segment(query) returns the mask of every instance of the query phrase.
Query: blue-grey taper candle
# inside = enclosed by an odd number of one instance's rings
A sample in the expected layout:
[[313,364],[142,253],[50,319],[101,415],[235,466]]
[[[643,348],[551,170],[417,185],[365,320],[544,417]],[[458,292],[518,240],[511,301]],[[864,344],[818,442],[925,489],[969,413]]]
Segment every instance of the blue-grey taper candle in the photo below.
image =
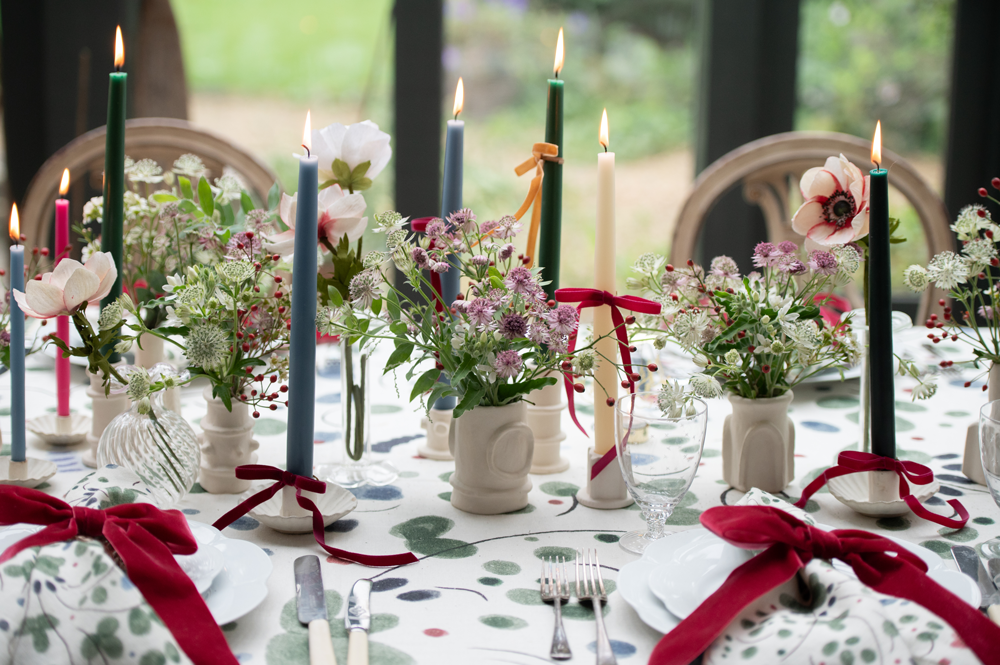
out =
[[[464,121],[450,119],[447,124],[441,217],[446,219],[448,215],[463,208],[463,177]],[[441,275],[442,293],[445,306],[449,306],[455,299],[460,290],[460,274],[457,268],[453,267]],[[438,400],[433,407],[439,409],[453,409],[456,404],[455,397],[445,397]],[[455,266],[455,260],[449,261]]]

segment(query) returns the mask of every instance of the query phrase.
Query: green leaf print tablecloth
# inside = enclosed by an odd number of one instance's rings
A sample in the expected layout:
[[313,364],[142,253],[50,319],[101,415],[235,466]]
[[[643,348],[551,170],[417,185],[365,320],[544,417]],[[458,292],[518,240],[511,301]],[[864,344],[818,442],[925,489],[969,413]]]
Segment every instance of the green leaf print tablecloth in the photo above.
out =
[[[574,557],[576,547],[597,547],[611,596],[605,619],[619,663],[645,663],[660,634],[646,626],[614,590],[618,568],[636,558],[618,547],[620,534],[643,526],[637,508],[601,512],[578,505],[574,495],[584,483],[587,441],[565,416],[563,453],[572,462],[568,472],[534,477],[529,506],[515,514],[487,517],[461,513],[448,502],[453,463],[420,459],[416,448],[423,438],[419,407],[405,403],[409,390],[401,379],[398,391],[390,374],[373,387],[372,439],[375,458],[390,460],[402,472],[393,485],[355,489],[359,508],[327,529],[327,540],[332,546],[370,554],[390,554],[408,548],[421,557],[420,563],[396,569],[372,569],[331,559],[322,567],[338,660],[346,663],[345,601],[352,582],[361,577],[373,578],[371,663],[536,663],[547,658],[554,620],[551,606],[541,604],[537,581],[544,556]],[[910,403],[907,380],[897,379],[897,433],[902,456],[931,466],[941,483],[941,494],[930,501],[932,511],[951,512],[942,499],[959,497],[973,515],[967,527],[957,533],[911,516],[877,520],[857,515],[822,489],[806,508],[820,522],[838,527],[862,528],[921,544],[950,561],[949,546],[959,543],[976,545],[1000,533],[1000,512],[984,487],[970,483],[959,471],[967,426],[976,420],[986,394],[960,386],[973,374],[944,376],[937,396],[930,402]],[[323,554],[308,535],[292,536],[275,533],[247,515],[225,530],[226,537],[249,540],[265,550],[274,565],[263,604],[223,629],[240,662],[254,665],[307,664],[307,631],[296,619],[292,562],[300,554]],[[858,383],[854,382],[798,386],[790,411],[797,430],[794,482],[787,491],[793,497],[843,450],[857,447]],[[710,402],[708,431],[701,469],[690,491],[668,522],[675,529],[697,528],[700,513],[711,506],[736,503],[742,495],[721,481],[721,432],[728,401]],[[333,348],[321,347],[317,378],[315,464],[341,460],[339,368]],[[60,497],[88,471],[80,463],[81,448],[50,447],[29,437],[29,454],[56,462],[60,472],[43,489]],[[37,354],[29,359],[27,417],[55,410],[53,361]],[[563,610],[575,662],[592,662],[595,638],[592,611],[573,601]],[[284,466],[286,426],[282,410],[265,413],[256,424],[260,463]],[[195,519],[210,523],[237,503],[237,496],[205,494],[198,486],[176,506]],[[205,409],[200,387],[189,387],[183,393],[183,415],[196,426]],[[9,378],[0,375],[0,428],[9,439]],[[72,405],[75,410],[89,409],[82,372],[73,376]],[[581,423],[591,426],[590,389],[578,402]],[[928,363],[936,362],[916,342],[913,354]]]

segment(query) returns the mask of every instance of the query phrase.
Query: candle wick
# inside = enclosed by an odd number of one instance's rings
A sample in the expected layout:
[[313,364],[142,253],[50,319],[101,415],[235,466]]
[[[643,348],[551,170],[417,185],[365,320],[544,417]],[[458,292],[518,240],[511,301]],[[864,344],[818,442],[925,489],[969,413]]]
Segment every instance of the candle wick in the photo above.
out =
[[122,66],[120,65],[116,65],[115,68],[116,73],[120,73],[122,70]]
[[306,156],[307,158],[311,157],[311,152],[308,146],[304,144],[301,144],[301,148],[302,146],[306,151]]

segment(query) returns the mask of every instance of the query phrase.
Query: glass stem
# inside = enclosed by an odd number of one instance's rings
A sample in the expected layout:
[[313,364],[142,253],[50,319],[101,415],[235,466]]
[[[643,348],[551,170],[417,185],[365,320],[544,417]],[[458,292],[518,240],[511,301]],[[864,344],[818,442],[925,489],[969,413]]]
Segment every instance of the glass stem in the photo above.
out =
[[663,537],[665,522],[669,514],[665,510],[650,509],[646,514],[647,531],[643,536],[650,540],[655,540]]

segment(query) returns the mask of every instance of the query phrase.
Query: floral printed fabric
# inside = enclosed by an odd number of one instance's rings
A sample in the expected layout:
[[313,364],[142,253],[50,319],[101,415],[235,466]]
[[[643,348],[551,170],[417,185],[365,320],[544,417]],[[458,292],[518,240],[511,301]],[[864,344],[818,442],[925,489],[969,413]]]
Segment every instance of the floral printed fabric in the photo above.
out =
[[[107,554],[102,544],[94,540],[80,539],[27,549],[0,566],[0,664],[62,665],[68,663],[105,663],[147,665],[187,664],[191,663],[177,645],[172,635],[122,570]],[[66,495],[69,503],[102,509],[111,505],[148,501],[148,492],[135,475],[123,469],[110,467],[95,472],[82,479]]]

